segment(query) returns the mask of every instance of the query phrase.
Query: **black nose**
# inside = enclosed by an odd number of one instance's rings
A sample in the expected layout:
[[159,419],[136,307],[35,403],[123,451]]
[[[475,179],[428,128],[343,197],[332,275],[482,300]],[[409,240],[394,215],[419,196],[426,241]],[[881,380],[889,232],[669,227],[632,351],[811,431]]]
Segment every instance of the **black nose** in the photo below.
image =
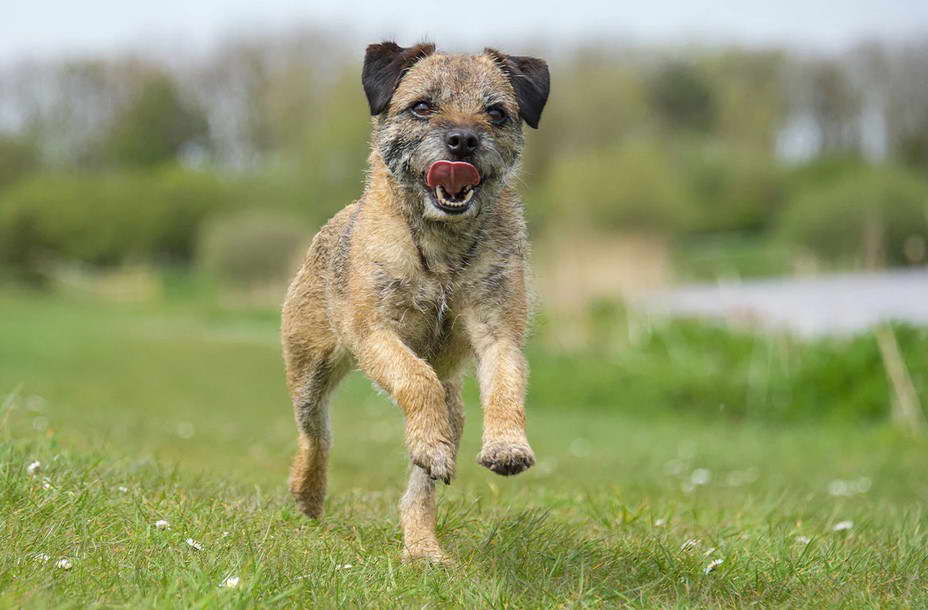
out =
[[450,130],[446,135],[445,138],[446,145],[450,153],[459,156],[468,156],[473,154],[479,146],[479,139],[476,133],[469,129],[458,128]]

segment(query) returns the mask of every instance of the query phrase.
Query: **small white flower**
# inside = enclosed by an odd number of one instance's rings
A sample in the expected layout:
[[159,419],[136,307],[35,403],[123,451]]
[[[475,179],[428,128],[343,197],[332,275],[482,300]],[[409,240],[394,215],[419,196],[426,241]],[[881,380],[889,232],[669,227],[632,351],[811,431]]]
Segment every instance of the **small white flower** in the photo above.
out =
[[667,522],[666,519],[660,518],[662,519],[656,519],[654,522],[654,526],[657,527],[661,527],[665,526]]
[[680,550],[682,552],[688,551],[693,549],[699,545],[699,540],[695,538],[692,538],[687,540],[681,545]]
[[52,486],[49,478],[45,477],[42,484],[43,489],[47,490],[51,490]]
[[194,549],[199,551],[203,549],[203,547],[201,543],[191,538],[187,538],[185,542],[186,542],[186,544]]
[[349,569],[353,567],[352,564],[344,564],[342,565],[337,565],[336,568],[338,570]]
[[230,589],[237,588],[240,582],[240,578],[237,576],[228,576],[220,585],[221,588],[228,588]]
[[117,490],[122,493],[126,493],[130,490],[125,486],[119,486],[118,485]]
[[62,558],[56,563],[56,567],[66,570],[70,570],[72,567],[71,561],[66,558]]
[[720,558],[721,559],[716,559],[710,562],[704,569],[704,574],[708,575],[710,573],[716,569],[716,568],[724,563],[724,560]]
[[48,554],[42,553],[38,553],[33,556],[34,561],[41,563],[46,563],[50,560],[50,556]]
[[836,532],[839,531],[844,531],[852,529],[854,525],[854,522],[850,520],[846,520],[838,523],[833,526],[832,530]]
[[33,461],[27,465],[26,471],[29,476],[35,476],[41,471],[42,467],[41,463],[38,461]]
[[800,535],[801,536],[796,536],[795,541],[800,544],[804,545],[808,545],[809,544],[811,540],[810,538],[806,536]]
[[861,477],[854,480],[847,480],[835,479],[828,484],[828,493],[833,496],[851,496],[868,492],[872,484],[872,480],[868,477]]
[[711,471],[705,468],[699,468],[694,470],[691,474],[690,479],[691,483],[695,486],[699,486],[708,484],[711,479]]
[[166,529],[170,526],[169,522],[163,519],[156,521],[154,525],[157,529],[161,530]]
[[195,434],[195,426],[190,422],[183,421],[178,423],[176,428],[176,432],[178,436],[182,439],[191,439]]
[[230,532],[226,531],[225,530],[222,534],[222,537],[226,537],[230,535]]
[[714,553],[717,550],[716,547],[710,547],[704,554],[704,556],[707,557]]

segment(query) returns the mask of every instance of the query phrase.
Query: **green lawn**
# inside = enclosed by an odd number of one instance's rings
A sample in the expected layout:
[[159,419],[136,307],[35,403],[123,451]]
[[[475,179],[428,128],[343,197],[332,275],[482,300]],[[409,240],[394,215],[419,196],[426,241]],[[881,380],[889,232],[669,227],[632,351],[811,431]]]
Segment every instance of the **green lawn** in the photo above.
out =
[[[164,607],[261,606],[561,607],[568,606],[923,606],[928,604],[928,444],[905,439],[882,425],[797,422],[780,426],[748,419],[743,422],[578,404],[529,408],[529,435],[539,460],[537,467],[515,478],[500,478],[474,464],[481,429],[472,386],[468,391],[469,415],[457,479],[440,493],[440,538],[457,563],[453,568],[401,564],[396,508],[406,472],[400,412],[356,374],[343,385],[332,404],[334,445],[327,516],[317,525],[295,512],[284,481],[296,437],[284,388],[274,313],[234,313],[193,306],[118,305],[0,292],[0,395],[6,395],[0,419],[0,605],[9,607],[86,606]],[[541,364],[532,373],[548,387],[561,369]],[[31,477],[26,467],[35,460],[43,466]],[[239,578],[237,588],[219,587],[232,576]],[[56,567],[66,557],[72,568]],[[852,528],[833,531],[847,520]]]

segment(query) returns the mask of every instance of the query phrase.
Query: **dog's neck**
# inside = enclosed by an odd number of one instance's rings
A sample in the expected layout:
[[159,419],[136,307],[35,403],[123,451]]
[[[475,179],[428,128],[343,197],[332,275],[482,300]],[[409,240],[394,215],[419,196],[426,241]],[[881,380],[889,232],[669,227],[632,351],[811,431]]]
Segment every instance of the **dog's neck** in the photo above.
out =
[[493,210],[482,209],[475,216],[446,222],[423,218],[423,207],[431,203],[422,200],[421,193],[400,184],[390,172],[377,152],[370,155],[370,167],[366,192],[367,198],[377,201],[392,213],[399,215],[409,229],[412,240],[416,247],[422,264],[426,271],[441,275],[453,275],[467,267],[478,253],[484,224]]

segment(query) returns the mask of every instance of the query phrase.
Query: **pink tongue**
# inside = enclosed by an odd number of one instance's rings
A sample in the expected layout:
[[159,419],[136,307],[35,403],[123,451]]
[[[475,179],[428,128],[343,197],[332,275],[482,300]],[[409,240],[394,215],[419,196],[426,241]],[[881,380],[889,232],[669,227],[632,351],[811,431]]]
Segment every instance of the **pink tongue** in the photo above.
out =
[[426,178],[427,185],[431,188],[441,185],[448,194],[455,196],[467,185],[476,186],[480,181],[480,176],[476,167],[469,163],[443,160],[435,162],[429,167]]

